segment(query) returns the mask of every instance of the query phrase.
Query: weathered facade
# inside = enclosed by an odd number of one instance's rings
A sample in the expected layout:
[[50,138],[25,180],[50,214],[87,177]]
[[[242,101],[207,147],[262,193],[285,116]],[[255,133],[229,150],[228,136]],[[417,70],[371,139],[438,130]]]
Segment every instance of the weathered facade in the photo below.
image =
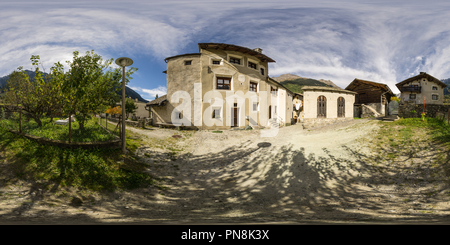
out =
[[[388,107],[391,97],[396,96],[386,84],[379,83],[355,78],[345,89],[351,91],[358,93],[355,96],[355,112],[358,112],[354,116],[361,117],[367,117],[368,115],[375,114],[376,116],[381,115],[388,115],[389,110]],[[370,108],[363,107],[360,105],[364,105],[373,109],[373,110],[368,109]]]
[[303,87],[302,86],[304,103],[304,113],[303,124],[304,128],[309,128],[331,124],[338,122],[352,120],[354,119],[353,114],[353,104],[354,106],[356,92],[336,88],[317,86],[307,86]]
[[166,58],[167,68],[167,94],[163,103],[154,101],[147,104],[151,109],[154,125],[163,124],[173,124],[174,120],[178,122],[183,121],[184,124],[190,124],[192,128],[207,129],[227,129],[231,127],[260,126],[266,126],[270,125],[269,119],[285,124],[290,123],[293,109],[292,101],[293,93],[279,83],[268,76],[268,62],[276,62],[263,54],[261,49],[250,49],[234,45],[215,43],[199,43],[199,53],[186,54]]
[[444,95],[443,91],[446,86],[446,84],[442,82],[438,79],[424,72],[420,72],[420,74],[416,76],[407,79],[401,82],[396,84],[397,88],[401,91],[401,102],[412,102],[416,104],[423,104],[425,101],[425,104],[443,104],[444,99]]

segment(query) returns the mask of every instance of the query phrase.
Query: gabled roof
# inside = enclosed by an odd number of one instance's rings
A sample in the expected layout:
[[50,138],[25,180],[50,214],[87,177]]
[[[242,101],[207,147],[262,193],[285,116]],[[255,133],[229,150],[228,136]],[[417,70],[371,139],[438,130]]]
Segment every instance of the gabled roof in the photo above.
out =
[[167,95],[168,94],[164,95],[154,100],[149,102],[146,104],[147,106],[152,105],[158,105],[156,106],[160,105],[159,106],[163,105],[166,100],[167,102]]
[[230,51],[234,51],[242,53],[251,55],[259,59],[263,62],[275,62],[274,60],[258,51],[248,48],[230,44],[216,43],[199,43],[199,50],[202,49],[217,49]]
[[176,58],[184,56],[198,55],[202,55],[199,53],[186,53],[188,54],[184,54],[168,57],[163,60],[167,63],[168,60],[174,58]]
[[303,89],[301,90],[305,91],[312,90],[325,91],[336,92],[340,92],[352,94],[357,94],[357,92],[346,90],[338,88],[333,87],[319,86],[305,86],[301,88]]
[[390,93],[392,96],[396,96],[395,95],[388,86],[388,85],[381,83],[370,81],[359,79],[356,78],[344,89],[347,90],[353,91],[357,86],[361,84],[365,84],[372,85],[372,86],[380,88],[385,91]]
[[397,88],[400,90],[401,87],[405,84],[407,84],[414,81],[415,80],[423,78],[427,78],[427,80],[434,82],[441,86],[443,88],[445,88],[447,86],[446,84],[442,82],[438,79],[424,72],[420,72],[420,74],[413,77],[407,79],[401,82],[396,84]]

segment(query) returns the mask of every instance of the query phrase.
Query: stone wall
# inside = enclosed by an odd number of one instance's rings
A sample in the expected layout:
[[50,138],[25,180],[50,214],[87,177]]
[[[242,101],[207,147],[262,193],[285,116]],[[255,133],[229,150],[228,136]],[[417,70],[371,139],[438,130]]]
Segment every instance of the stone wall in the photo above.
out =
[[306,129],[312,128],[325,126],[338,123],[354,120],[353,116],[352,118],[304,118],[303,121],[303,128]]
[[[408,118],[421,118],[421,115],[423,111],[424,105],[422,104],[416,104],[413,102],[406,101],[400,103],[398,109],[398,115],[399,117]],[[429,104],[425,104],[425,117],[433,117],[433,118],[440,114],[445,114],[449,111],[450,107],[450,105]]]

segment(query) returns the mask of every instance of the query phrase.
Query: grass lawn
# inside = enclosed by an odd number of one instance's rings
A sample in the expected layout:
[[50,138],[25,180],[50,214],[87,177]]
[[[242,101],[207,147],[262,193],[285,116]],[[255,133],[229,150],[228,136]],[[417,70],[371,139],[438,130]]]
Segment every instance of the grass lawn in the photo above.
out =
[[[132,154],[125,156],[120,149],[65,149],[54,146],[42,145],[21,136],[11,133],[0,126],[0,144],[2,159],[5,159],[0,165],[0,171],[12,171],[17,178],[29,181],[44,180],[53,182],[58,184],[62,187],[69,186],[86,188],[90,190],[105,190],[128,189],[151,185],[154,183],[154,179],[148,174],[143,172],[146,166],[134,158]],[[127,149],[133,153],[143,142],[131,132],[127,130],[126,132],[127,142],[126,140]],[[68,126],[53,125],[41,130],[51,137],[64,140],[64,138],[59,138],[62,134],[52,134],[52,130],[57,131],[63,129]],[[104,139],[95,132],[96,128],[91,121],[86,127],[96,136],[87,139],[93,140]],[[39,133],[39,129],[30,127],[29,131]],[[98,130],[104,130],[99,126]]]
[[[60,125],[53,123],[58,120],[63,118],[53,118],[53,122],[50,122],[50,118],[42,118],[42,127],[39,127],[37,123],[31,118],[27,123],[22,118],[22,132],[32,135],[49,139],[56,140],[69,141],[69,125]],[[98,118],[92,118],[86,122],[84,131],[80,130],[78,122],[71,122],[71,142],[95,142],[106,141],[115,139],[115,137],[99,126],[97,122]],[[0,120],[0,126],[9,129],[18,130],[18,121],[12,120]]]

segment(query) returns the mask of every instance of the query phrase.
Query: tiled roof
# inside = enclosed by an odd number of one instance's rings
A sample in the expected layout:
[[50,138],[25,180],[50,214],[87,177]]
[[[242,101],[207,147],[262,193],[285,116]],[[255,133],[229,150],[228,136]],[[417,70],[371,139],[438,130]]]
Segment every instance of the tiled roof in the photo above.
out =
[[446,84],[442,82],[438,79],[424,72],[421,72],[419,75],[409,78],[401,82],[396,84],[397,88],[399,88],[400,89],[403,85],[414,81],[415,80],[423,78],[427,78],[429,81],[436,82],[436,83],[444,88],[447,86]]
[[335,92],[340,92],[354,94],[358,94],[355,92],[338,88],[322,86],[305,86],[301,88],[303,91],[312,90],[317,90]]
[[161,105],[161,103],[165,100],[167,100],[167,95],[164,95],[154,100],[147,103],[147,105]]
[[259,59],[264,62],[274,62],[276,61],[258,51],[248,48],[230,44],[218,43],[199,43],[199,49],[218,49],[223,50],[234,51],[246,54],[249,54]]

